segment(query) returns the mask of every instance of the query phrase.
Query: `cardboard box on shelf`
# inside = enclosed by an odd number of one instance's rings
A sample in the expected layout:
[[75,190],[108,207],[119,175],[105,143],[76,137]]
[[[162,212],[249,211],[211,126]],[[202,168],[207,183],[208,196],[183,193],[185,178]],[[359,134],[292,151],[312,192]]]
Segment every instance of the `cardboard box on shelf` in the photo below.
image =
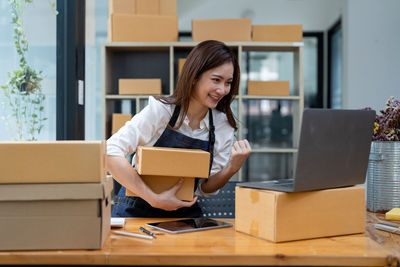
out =
[[159,15],[160,13],[160,0],[135,0],[136,4],[136,14],[141,15]]
[[251,41],[251,19],[247,18],[240,18],[238,19],[220,19],[192,20],[192,38],[194,42],[200,42],[206,40],[233,41]]
[[[178,182],[180,178],[184,179],[181,187],[176,195],[178,199],[182,200],[191,201],[193,200],[194,190],[194,184],[195,178],[191,177],[183,177],[163,176],[141,175],[141,177],[146,184],[156,193],[160,193],[167,190],[171,188]],[[127,189],[126,194],[128,196],[136,196],[134,193]]]
[[0,179],[0,184],[5,183],[79,183],[101,182],[106,176],[106,146],[104,141],[33,141],[29,142],[0,142],[0,160],[1,164]]
[[71,249],[101,249],[104,242],[108,236],[110,229],[111,201],[111,193],[113,186],[112,177],[107,177],[100,183],[76,183],[54,184],[0,184],[0,233],[1,237],[0,250],[38,250]]
[[122,126],[124,126],[127,121],[131,120],[132,116],[131,114],[125,114],[113,113],[112,116],[112,134],[116,133]]
[[248,81],[248,95],[254,95],[275,96],[289,96],[290,92],[290,90],[289,81]]
[[118,79],[119,94],[122,95],[150,95],[152,94],[157,95],[161,94],[162,90],[161,85],[161,79]]
[[178,20],[177,16],[146,15],[115,14],[111,14],[109,21],[109,41],[114,42],[173,42],[178,41]]
[[252,25],[252,37],[253,41],[272,42],[302,42],[302,24],[284,24],[282,25]]
[[176,0],[160,0],[160,15],[171,16],[176,16],[177,14],[177,4]]
[[199,149],[165,148],[167,147],[155,147],[139,146],[136,151],[135,160],[135,167],[140,175],[153,175],[166,176],[189,177],[209,178],[210,157],[210,153]]
[[365,187],[359,186],[294,193],[287,193],[274,191],[249,188],[236,186],[235,213],[235,230],[271,241],[278,242],[323,237],[362,233],[365,231],[366,218],[365,199]]
[[136,7],[135,0],[109,0],[109,15],[116,13],[123,14],[135,14],[136,12]]
[[186,60],[186,58],[179,58],[178,61],[178,75],[180,75],[184,64],[185,64]]

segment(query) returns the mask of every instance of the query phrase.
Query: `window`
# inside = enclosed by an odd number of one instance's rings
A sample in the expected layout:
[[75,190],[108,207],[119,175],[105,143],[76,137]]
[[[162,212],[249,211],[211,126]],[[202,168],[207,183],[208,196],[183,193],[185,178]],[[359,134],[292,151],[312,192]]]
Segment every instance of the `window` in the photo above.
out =
[[340,109],[342,106],[342,34],[341,19],[328,31],[328,108]]
[[[26,56],[27,64],[33,69],[37,71],[43,71],[41,84],[45,99],[43,103],[43,117],[47,118],[43,123],[43,127],[39,134],[35,135],[37,140],[55,140],[56,136],[56,17],[55,12],[52,8],[49,1],[34,1],[29,4],[24,4],[22,20],[23,20],[23,27],[29,46]],[[13,37],[14,29],[11,23],[12,18],[8,1],[0,1],[0,27],[1,31],[0,40],[0,85],[5,85],[10,80],[7,74],[19,68],[19,56],[16,51]],[[2,89],[0,89],[0,130],[0,140],[13,140],[17,138],[16,121],[7,98],[5,96]],[[32,115],[27,119],[33,119]]]

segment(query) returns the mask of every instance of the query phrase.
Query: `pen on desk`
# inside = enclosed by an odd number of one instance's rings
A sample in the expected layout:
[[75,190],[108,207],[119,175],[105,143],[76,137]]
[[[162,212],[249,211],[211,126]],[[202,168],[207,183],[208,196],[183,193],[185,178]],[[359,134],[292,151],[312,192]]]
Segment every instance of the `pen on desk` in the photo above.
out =
[[153,233],[146,229],[142,227],[139,227],[139,230],[147,234],[148,235],[153,237],[156,238],[156,234]]
[[400,234],[400,227],[396,227],[389,225],[378,223],[374,225],[374,228],[385,231],[397,234]]
[[138,234],[126,232],[120,231],[113,231],[114,234],[124,235],[126,236],[135,237],[147,239],[153,239],[153,237],[151,236]]

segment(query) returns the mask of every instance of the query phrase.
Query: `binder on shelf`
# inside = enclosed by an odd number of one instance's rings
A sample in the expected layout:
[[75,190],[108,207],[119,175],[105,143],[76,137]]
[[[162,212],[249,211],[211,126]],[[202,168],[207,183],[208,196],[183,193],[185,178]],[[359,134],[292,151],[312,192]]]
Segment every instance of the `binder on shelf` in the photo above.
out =
[[186,60],[186,58],[179,58],[178,61],[178,75],[180,75],[184,64],[185,64]]

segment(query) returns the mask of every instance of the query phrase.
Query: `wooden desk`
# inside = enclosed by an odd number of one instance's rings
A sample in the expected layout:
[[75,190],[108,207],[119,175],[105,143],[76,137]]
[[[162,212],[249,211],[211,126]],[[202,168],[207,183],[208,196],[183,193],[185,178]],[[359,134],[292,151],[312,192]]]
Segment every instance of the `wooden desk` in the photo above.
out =
[[[400,240],[399,236],[383,232],[373,229],[372,224],[377,217],[373,214],[368,214],[368,225],[366,233],[362,234],[280,243],[276,244],[234,231],[234,227],[199,232],[174,235],[170,234],[160,235],[156,240],[148,240],[128,237],[111,234],[105,244],[102,250],[89,251],[85,250],[63,251],[48,251],[0,252],[0,264],[57,264],[64,265],[68,264],[91,265],[195,265],[229,265],[233,266],[242,265],[246,266],[257,265],[287,265],[374,266],[397,266]],[[157,221],[161,219],[128,219],[124,230],[139,233],[138,228],[148,222]],[[232,220],[224,219],[224,221],[235,222]]]

